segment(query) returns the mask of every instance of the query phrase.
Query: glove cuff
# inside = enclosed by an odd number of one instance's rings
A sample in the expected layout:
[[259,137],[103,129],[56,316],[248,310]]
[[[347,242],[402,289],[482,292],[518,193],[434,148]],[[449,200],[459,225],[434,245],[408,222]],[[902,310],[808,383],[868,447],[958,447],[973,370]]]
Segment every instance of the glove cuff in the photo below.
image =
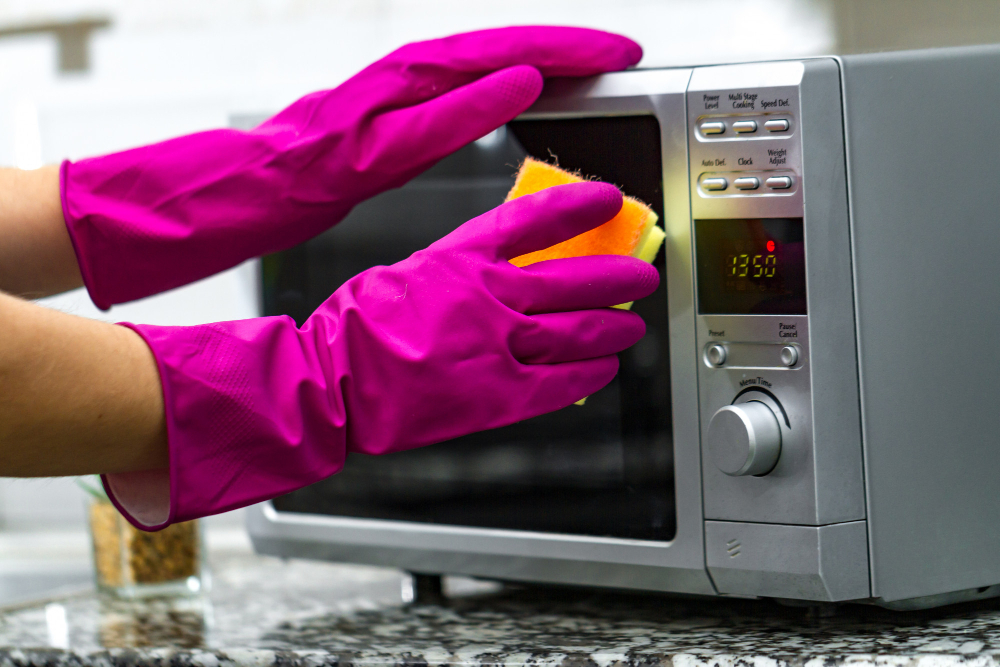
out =
[[102,484],[109,499],[123,516],[134,526],[142,530],[151,531],[163,529],[172,523],[170,516],[171,504],[171,480],[170,469],[153,470],[101,475]]
[[282,495],[340,471],[346,456],[346,421],[342,403],[331,403],[326,374],[312,346],[304,342],[290,317],[273,317],[186,327],[167,327],[121,323],[141,335],[156,357],[163,393],[169,452],[169,469],[107,475],[102,478],[110,499],[130,523],[143,530],[157,530],[176,523],[236,509]]
[[[173,445],[171,411],[173,403],[172,388],[164,379],[168,375],[160,356],[144,332],[144,328],[128,323],[119,323],[139,334],[153,352],[162,386],[164,405],[167,416],[166,423],[168,440],[169,468],[154,470],[107,474],[101,475],[101,481],[107,496],[123,517],[136,528],[147,531],[160,530],[175,522],[175,511],[176,503],[171,500],[177,496],[175,478],[171,471],[177,471],[176,450]],[[64,170],[69,161],[63,164]]]
[[84,284],[92,301],[101,310],[106,312],[114,304],[96,290],[96,282],[88,256],[81,247],[82,240],[79,236],[80,220],[72,213],[69,203],[67,190],[68,188],[69,172],[72,162],[67,159],[62,162],[60,168],[60,197],[64,221],[77,261]]

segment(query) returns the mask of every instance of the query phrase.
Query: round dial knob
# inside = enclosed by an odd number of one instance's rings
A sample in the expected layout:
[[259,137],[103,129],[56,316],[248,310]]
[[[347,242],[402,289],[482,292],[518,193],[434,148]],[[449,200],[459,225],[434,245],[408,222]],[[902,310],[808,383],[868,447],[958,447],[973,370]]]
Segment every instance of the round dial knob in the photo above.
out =
[[762,475],[771,471],[777,462],[781,448],[781,432],[777,417],[767,405],[758,401],[751,401],[746,403],[725,406],[717,411],[710,422],[707,435],[707,447],[714,462],[721,471],[730,476]]

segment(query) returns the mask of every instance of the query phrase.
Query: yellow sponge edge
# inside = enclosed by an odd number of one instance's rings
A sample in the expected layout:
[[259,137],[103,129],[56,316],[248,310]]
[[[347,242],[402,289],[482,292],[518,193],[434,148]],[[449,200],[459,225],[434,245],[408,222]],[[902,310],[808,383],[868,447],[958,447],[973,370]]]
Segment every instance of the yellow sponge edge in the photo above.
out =
[[[650,207],[639,200],[625,196],[621,211],[611,220],[596,228],[568,240],[545,249],[520,256],[510,260],[512,264],[521,267],[549,259],[579,256],[613,254],[632,256],[652,264],[665,239],[665,231],[657,225],[658,217]],[[508,201],[554,186],[585,181],[583,177],[538,160],[528,157],[520,167],[513,187],[506,197]],[[614,307],[630,310],[632,302]],[[583,405],[585,398],[576,404]]]

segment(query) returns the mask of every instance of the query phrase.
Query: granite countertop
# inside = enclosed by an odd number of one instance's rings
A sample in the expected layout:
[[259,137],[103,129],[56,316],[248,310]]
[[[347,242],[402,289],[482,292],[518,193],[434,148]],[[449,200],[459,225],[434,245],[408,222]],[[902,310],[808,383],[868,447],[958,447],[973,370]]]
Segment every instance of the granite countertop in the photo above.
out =
[[532,587],[508,587],[459,579],[446,580],[447,601],[439,604],[404,604],[407,576],[390,569],[277,559],[233,553],[213,559],[213,587],[206,597],[174,600],[120,601],[101,599],[92,590],[0,610],[0,667],[19,665],[71,666],[152,664],[175,667],[298,665],[404,665],[411,667],[438,665],[532,665],[538,667],[627,667],[644,665],[747,667],[775,667],[808,663],[808,667],[829,667],[840,664],[928,667],[962,664],[988,667],[1000,659],[1000,602],[990,601],[930,611],[905,613],[860,606],[842,606],[820,611],[757,601],[680,599],[662,596]]

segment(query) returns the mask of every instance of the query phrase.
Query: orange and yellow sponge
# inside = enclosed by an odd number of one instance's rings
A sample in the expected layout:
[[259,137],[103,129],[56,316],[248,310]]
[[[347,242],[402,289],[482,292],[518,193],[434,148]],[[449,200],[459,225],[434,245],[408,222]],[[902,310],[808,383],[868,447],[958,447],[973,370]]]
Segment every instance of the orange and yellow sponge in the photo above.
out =
[[[523,255],[510,260],[512,264],[521,267],[549,259],[579,256],[611,254],[631,256],[652,264],[665,238],[665,233],[657,224],[658,216],[650,207],[635,198],[625,196],[621,211],[611,220],[596,228],[548,248]],[[518,171],[514,185],[505,200],[508,201],[558,185],[581,182],[585,179],[553,165],[528,157]],[[628,309],[632,303],[617,306]]]

